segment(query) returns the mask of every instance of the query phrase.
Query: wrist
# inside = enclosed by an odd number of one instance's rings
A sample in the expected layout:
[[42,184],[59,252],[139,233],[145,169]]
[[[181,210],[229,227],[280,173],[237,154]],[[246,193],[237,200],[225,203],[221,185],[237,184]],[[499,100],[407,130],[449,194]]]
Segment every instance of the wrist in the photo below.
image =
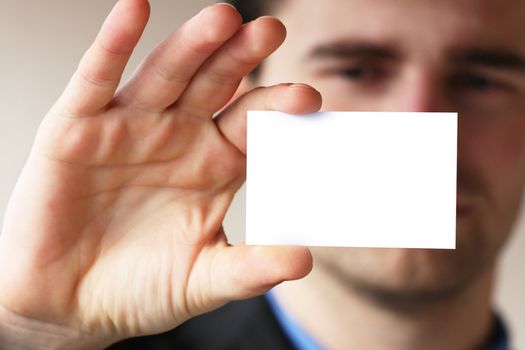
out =
[[112,342],[96,335],[90,336],[69,327],[26,318],[12,312],[0,305],[0,349],[6,349],[29,350],[39,349],[60,350],[73,350],[102,349],[112,344]]

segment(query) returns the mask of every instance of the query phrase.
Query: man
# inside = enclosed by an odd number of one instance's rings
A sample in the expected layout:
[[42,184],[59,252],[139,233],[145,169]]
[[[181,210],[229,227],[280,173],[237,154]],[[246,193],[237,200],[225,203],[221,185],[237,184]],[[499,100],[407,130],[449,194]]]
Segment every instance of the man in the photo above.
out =
[[[250,90],[212,118],[233,96],[241,79],[281,45],[286,31],[278,20],[264,16],[241,27],[241,17],[234,8],[221,4],[205,9],[155,49],[125,86],[116,90],[124,66],[147,21],[148,5],[145,0],[120,0],[64,92],[41,125],[30,156],[11,199],[0,241],[0,264],[11,267],[0,275],[0,344],[6,348],[103,348],[122,339],[174,330],[160,335],[128,340],[116,345],[115,349],[148,348],[284,349],[293,347],[339,349],[504,349],[506,338],[490,304],[495,260],[517,216],[525,177],[525,26],[522,22],[525,4],[517,0],[496,3],[488,0],[403,1],[373,0],[238,1],[238,8],[253,18],[268,12],[282,20],[288,31],[288,41],[258,69],[246,84],[269,87]],[[232,197],[245,178],[245,112],[249,109],[273,109],[291,113],[310,113],[322,107],[319,93],[305,84],[278,84],[282,82],[307,82],[322,93],[324,110],[459,111],[457,242],[456,251],[427,250],[311,249],[316,265],[306,278],[279,286],[266,297],[231,304],[212,313],[184,322],[233,300],[259,295],[282,281],[302,278],[311,270],[311,253],[303,248],[227,246],[221,223]]]

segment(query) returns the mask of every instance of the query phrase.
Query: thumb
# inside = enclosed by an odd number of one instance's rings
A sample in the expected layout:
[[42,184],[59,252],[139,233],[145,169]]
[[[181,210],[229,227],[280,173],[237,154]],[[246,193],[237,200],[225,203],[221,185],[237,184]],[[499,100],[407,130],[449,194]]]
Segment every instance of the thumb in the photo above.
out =
[[233,103],[216,117],[215,121],[222,134],[235,146],[244,154],[246,154],[246,115],[248,110],[271,110],[294,114],[305,114],[317,111],[321,108],[322,100],[320,93],[310,86],[302,84],[281,84],[276,86],[261,88],[257,88],[245,94]]
[[223,270],[211,275],[215,300],[224,302],[249,298],[262,294],[276,285],[284,281],[300,279],[306,276],[312,270],[312,256],[308,248],[304,247],[262,246],[254,246],[240,245],[221,250],[215,261],[215,268]]

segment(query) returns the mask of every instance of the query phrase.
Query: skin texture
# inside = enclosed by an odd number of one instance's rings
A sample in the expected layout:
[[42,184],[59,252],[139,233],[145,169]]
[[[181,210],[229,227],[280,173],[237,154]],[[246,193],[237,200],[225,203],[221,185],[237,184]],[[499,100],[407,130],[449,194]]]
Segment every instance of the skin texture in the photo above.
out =
[[[517,1],[506,1],[505,5],[484,1],[404,1],[394,4],[383,1],[352,1],[330,0],[328,4],[310,1],[308,7],[291,0],[276,12],[288,29],[288,41],[262,65],[260,84],[271,84],[280,79],[304,81],[317,87],[324,97],[322,110],[436,111],[459,111],[457,250],[344,250],[340,251],[316,249],[316,253],[324,260],[345,260],[338,263],[351,276],[403,292],[433,292],[439,289],[450,289],[470,280],[490,265],[508,235],[517,214],[525,175],[525,73],[505,68],[455,62],[451,57],[454,52],[474,48],[506,50],[525,56],[525,25],[515,13],[525,13],[525,5]],[[317,47],[333,43],[357,43],[391,49],[399,57],[379,58],[371,54],[353,55],[345,58],[330,56],[311,58],[310,54]]]
[[[432,1],[290,0],[275,13],[288,25],[289,41],[263,65],[258,85],[271,86],[250,91],[212,118],[231,99],[241,79],[280,45],[286,32],[278,20],[262,18],[241,28],[239,15],[230,6],[216,5],[203,11],[155,49],[128,83],[115,92],[123,69],[148,19],[147,0],[120,0],[64,92],[41,125],[30,156],[11,199],[0,239],[0,264],[11,267],[0,275],[0,344],[8,348],[98,348],[129,336],[155,333],[175,327],[183,321],[232,300],[259,294],[280,282],[304,277],[313,264],[308,249],[298,248],[228,247],[221,224],[232,197],[245,178],[245,112],[249,109],[271,109],[294,113],[314,112],[322,106],[319,93],[305,85],[274,85],[285,81],[313,83],[323,94],[325,110],[390,110],[413,111],[451,110],[460,112],[459,158],[458,243],[457,251],[397,250],[314,250],[317,265],[310,277],[279,288],[278,297],[320,342],[332,348],[466,349],[483,343],[489,328],[493,259],[509,233],[519,205],[525,172],[525,88],[522,74],[495,67],[450,60],[452,51],[474,45],[509,49],[524,55],[522,5],[516,0],[497,4],[488,0]],[[387,53],[341,59],[318,49],[316,59],[306,58],[315,46],[351,39],[388,47]]]
[[273,109],[293,113],[306,113],[318,110],[321,104],[320,94],[308,86],[283,84],[251,91],[234,101],[228,108],[212,118],[230,100],[242,78],[283,42],[286,33],[282,24],[274,18],[263,18],[242,27],[240,15],[231,6],[220,4],[206,8],[163,42],[147,57],[129,82],[116,91],[123,70],[147,22],[150,6],[146,0],[121,0],[116,5],[60,98],[42,122],[28,160],[10,201],[0,241],[0,265],[9,267],[0,274],[0,347],[23,349],[100,348],[124,338],[169,330],[193,316],[218,307],[227,301],[258,295],[284,280],[301,278],[310,271],[312,262],[310,252],[305,248],[229,246],[221,224],[234,194],[245,180],[245,115],[247,109]]
[[[290,0],[276,9],[275,14],[288,28],[288,41],[262,65],[256,84],[272,84],[280,80],[299,80],[315,86],[323,96],[322,110],[398,111],[459,111],[458,162],[457,250],[441,250],[312,248],[315,262],[314,272],[302,281],[278,287],[278,297],[328,348],[374,348],[429,349],[432,343],[436,349],[470,348],[484,340],[490,323],[490,296],[492,273],[497,255],[509,235],[519,209],[525,176],[525,66],[500,59],[503,54],[511,53],[523,60],[525,56],[525,25],[522,20],[525,4],[520,1],[493,2],[486,0],[416,1],[358,0],[298,1]],[[379,339],[364,328],[381,324],[384,335],[382,344],[374,343]],[[459,326],[465,332],[459,337],[447,323]],[[444,311],[451,307],[466,311],[461,315]],[[435,322],[429,322],[425,314],[435,316]],[[350,337],[347,329],[356,329]],[[485,58],[478,59],[482,50]],[[471,310],[470,319],[464,316]]]

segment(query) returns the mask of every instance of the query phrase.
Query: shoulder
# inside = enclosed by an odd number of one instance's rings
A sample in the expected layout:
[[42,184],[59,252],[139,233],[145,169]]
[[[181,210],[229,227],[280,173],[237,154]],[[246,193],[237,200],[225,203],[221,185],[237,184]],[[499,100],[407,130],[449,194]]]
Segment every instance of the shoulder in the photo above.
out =
[[270,307],[263,296],[242,301],[232,302],[212,312],[195,317],[171,331],[157,335],[128,339],[112,346],[109,350],[124,350],[145,349],[158,350],[178,348],[187,350],[214,349],[242,350],[273,349],[277,350],[284,349],[293,349],[279,325]]

